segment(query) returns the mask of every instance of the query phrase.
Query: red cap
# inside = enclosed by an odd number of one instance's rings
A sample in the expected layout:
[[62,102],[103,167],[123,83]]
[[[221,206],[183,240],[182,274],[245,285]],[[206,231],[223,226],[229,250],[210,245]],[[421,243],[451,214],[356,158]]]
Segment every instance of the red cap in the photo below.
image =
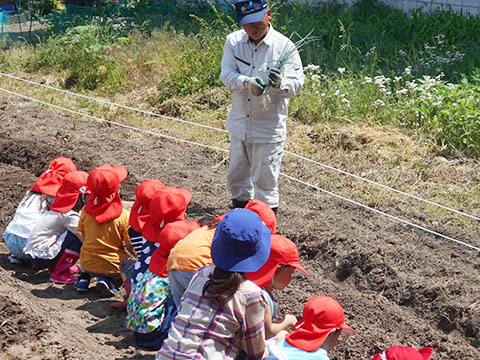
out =
[[166,187],[158,192],[152,199],[149,206],[150,210],[150,216],[144,225],[142,234],[145,239],[152,242],[159,242],[159,235],[164,226],[169,223],[180,220],[185,220],[186,215],[185,212],[192,198],[192,193],[186,189],[171,187]]
[[149,266],[149,271],[159,276],[164,277],[168,276],[166,269],[169,255],[171,251],[179,241],[183,239],[193,231],[200,228],[200,224],[195,221],[188,222],[182,221],[178,221],[166,225],[160,235],[161,239],[159,242],[159,246],[152,256]]
[[161,180],[155,179],[151,180],[149,179],[141,183],[136,189],[136,199],[131,209],[129,221],[130,226],[137,232],[142,233],[143,227],[146,221],[150,215],[149,208],[149,204],[151,200],[158,191],[165,188],[165,186]]
[[[277,224],[275,212],[263,201],[257,199],[253,199],[246,204],[245,208],[255,212],[261,219],[265,226],[267,226],[273,235],[276,232]],[[219,216],[213,221],[220,222],[224,218],[227,213]]]
[[87,172],[81,171],[73,171],[65,175],[62,185],[58,190],[56,194],[55,199],[50,208],[52,210],[61,213],[65,213],[71,210],[75,205],[80,194],[87,194],[91,193],[87,186],[87,179],[89,175]]
[[50,164],[47,170],[42,173],[34,185],[30,190],[36,192],[52,196],[55,196],[62,183],[64,177],[67,173],[78,170],[76,166],[71,159],[64,157],[60,157],[54,159]]
[[334,299],[328,296],[319,296],[311,299],[306,303],[303,312],[303,318],[296,324],[292,333],[286,335],[285,340],[291,345],[302,350],[309,352],[318,350],[323,344],[328,335],[333,331],[340,329],[346,334],[351,335],[355,334],[354,330],[345,323],[345,319],[344,312],[340,304]]
[[371,360],[428,360],[432,355],[435,351],[430,347],[425,347],[418,350],[408,346],[392,346],[383,353],[375,355],[375,357]]
[[280,264],[293,266],[301,271],[308,276],[308,274],[300,263],[298,248],[293,241],[279,234],[273,234],[271,237],[271,250],[270,255],[266,263],[257,271],[253,273],[247,273],[247,279],[253,282],[260,287],[264,287],[271,283],[277,269]]
[[88,177],[87,184],[92,194],[84,209],[85,212],[93,216],[97,222],[101,223],[118,218],[122,214],[123,206],[118,191],[121,182],[128,176],[128,172],[126,168],[122,166],[117,166],[113,167],[109,165],[102,165],[91,172]]

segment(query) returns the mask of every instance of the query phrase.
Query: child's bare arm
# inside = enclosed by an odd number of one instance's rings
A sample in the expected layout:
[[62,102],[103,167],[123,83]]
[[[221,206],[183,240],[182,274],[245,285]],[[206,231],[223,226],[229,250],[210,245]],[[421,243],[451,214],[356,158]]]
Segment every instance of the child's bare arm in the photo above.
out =
[[284,319],[280,322],[273,322],[272,317],[270,306],[266,306],[265,317],[265,335],[267,339],[273,337],[279,333],[280,331],[285,330],[290,327],[293,327],[297,321],[296,317],[290,314],[287,314]]

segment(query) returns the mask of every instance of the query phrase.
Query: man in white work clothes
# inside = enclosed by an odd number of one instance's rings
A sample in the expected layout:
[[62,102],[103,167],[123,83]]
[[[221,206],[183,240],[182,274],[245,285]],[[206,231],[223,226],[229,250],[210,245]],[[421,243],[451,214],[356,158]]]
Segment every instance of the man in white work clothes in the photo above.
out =
[[227,119],[226,126],[231,135],[230,156],[230,165],[228,179],[228,185],[231,193],[232,207],[244,207],[248,201],[254,198],[264,201],[276,212],[279,202],[278,180],[286,135],[286,125],[289,98],[297,95],[303,86],[304,80],[303,68],[299,54],[292,41],[275,30],[270,23],[271,11],[264,0],[236,0],[237,24],[243,28],[228,35],[225,43],[222,61],[220,79],[233,93],[232,108]]

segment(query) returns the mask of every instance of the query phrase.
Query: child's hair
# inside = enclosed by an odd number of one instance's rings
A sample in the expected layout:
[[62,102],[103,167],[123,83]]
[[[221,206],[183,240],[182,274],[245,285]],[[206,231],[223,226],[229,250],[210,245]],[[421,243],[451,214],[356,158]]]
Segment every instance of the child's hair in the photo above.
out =
[[207,226],[211,229],[215,228],[218,224],[218,223],[214,218],[207,216],[206,216],[199,219],[198,222],[200,225],[201,226]]
[[76,202],[72,209],[77,212],[79,212],[84,206],[86,202],[85,199],[85,194],[80,194],[78,197]]
[[233,295],[238,289],[241,283],[246,280],[245,273],[236,272],[232,272],[215,267],[214,271],[209,275],[209,280],[205,283],[202,294],[205,298],[214,299],[221,303],[223,302]]
[[39,195],[40,195],[40,207],[38,210],[42,212],[47,212],[54,201],[55,197],[45,194],[29,190],[22,200],[20,204],[20,206],[27,206],[33,201],[33,197]]

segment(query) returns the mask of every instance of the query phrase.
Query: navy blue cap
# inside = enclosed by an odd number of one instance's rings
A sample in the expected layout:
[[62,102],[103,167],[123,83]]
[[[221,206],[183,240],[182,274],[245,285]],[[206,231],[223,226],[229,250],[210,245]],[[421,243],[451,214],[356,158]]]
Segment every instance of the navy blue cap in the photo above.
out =
[[233,209],[223,218],[217,226],[211,246],[211,255],[214,265],[222,269],[233,272],[255,272],[266,262],[269,256],[271,247],[271,232],[262,222],[259,216],[252,211],[247,209]]
[[268,9],[267,4],[265,0],[236,0],[235,5],[236,10],[237,22],[238,26],[242,26],[251,23],[262,21],[265,16]]

